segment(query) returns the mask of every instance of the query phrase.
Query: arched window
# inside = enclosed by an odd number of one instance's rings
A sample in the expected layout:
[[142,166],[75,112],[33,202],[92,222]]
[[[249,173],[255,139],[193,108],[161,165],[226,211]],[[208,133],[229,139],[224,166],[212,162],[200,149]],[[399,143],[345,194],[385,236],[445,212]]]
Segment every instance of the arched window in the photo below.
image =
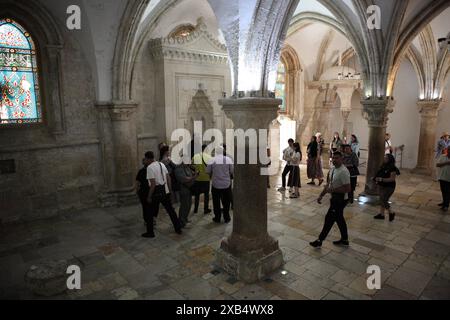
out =
[[286,92],[286,71],[285,66],[283,62],[280,62],[278,66],[277,77],[275,89],[275,95],[277,99],[282,99],[282,105],[280,105],[279,113],[286,113],[286,96],[285,98]]
[[11,124],[38,123],[42,121],[39,88],[39,83],[36,52],[36,48],[30,34],[22,26],[12,19],[0,19],[0,121],[0,125]]

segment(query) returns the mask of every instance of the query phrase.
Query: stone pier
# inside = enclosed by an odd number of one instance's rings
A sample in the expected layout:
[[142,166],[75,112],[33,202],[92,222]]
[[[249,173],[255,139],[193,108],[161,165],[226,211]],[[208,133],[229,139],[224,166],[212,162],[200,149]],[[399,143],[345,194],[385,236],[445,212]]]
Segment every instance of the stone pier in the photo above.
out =
[[[267,195],[267,176],[260,174],[261,164],[235,164],[234,187],[233,193],[234,201],[233,228],[231,235],[223,240],[216,256],[218,266],[238,279],[248,283],[256,282],[283,265],[283,256],[277,241],[268,234]],[[235,129],[268,129],[270,122],[276,118],[278,107],[282,100],[267,98],[242,98],[240,99],[224,99],[219,101],[226,115],[233,121]],[[239,150],[236,152],[258,152],[258,145],[246,143],[245,150]]]
[[137,107],[137,103],[130,101],[112,101],[114,102],[98,103],[97,105],[100,121],[100,132],[102,143],[102,156],[104,165],[105,189],[100,198],[100,202],[105,206],[122,204],[136,201],[134,190],[134,175],[137,168],[137,142],[136,127],[134,119],[134,115]]
[[364,100],[360,102],[363,104],[364,116],[368,120],[369,134],[369,141],[368,145],[369,153],[367,165],[366,182],[365,190],[362,196],[378,196],[378,189],[376,184],[371,178],[375,176],[383,162],[385,149],[385,137],[388,118],[388,114],[393,112],[394,100],[388,97],[383,98]]
[[433,166],[433,160],[435,156],[436,134],[438,111],[440,105],[440,101],[430,100],[432,101],[418,101],[417,106],[418,104],[421,120],[419,142],[418,160],[416,168],[415,168],[413,173],[430,175],[434,173]]

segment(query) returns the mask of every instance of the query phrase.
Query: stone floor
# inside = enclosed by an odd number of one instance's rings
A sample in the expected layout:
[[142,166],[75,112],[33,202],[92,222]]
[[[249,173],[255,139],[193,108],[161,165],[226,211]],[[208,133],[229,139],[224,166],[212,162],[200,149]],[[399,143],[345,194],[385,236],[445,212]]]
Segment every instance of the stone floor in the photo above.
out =
[[[321,250],[309,248],[308,242],[315,239],[320,231],[327,208],[327,202],[321,205],[315,203],[320,187],[306,185],[305,168],[301,167],[303,186],[300,199],[290,199],[275,190],[281,179],[274,176],[269,194],[269,233],[278,239],[286,262],[284,266],[259,283],[247,285],[214,268],[214,253],[223,237],[231,231],[231,225],[218,225],[211,222],[212,215],[205,216],[201,213],[191,216],[192,222],[181,237],[174,233],[164,210],[159,214],[156,239],[144,239],[139,236],[144,230],[140,206],[88,210],[63,215],[55,218],[18,225],[3,226],[0,233],[0,298],[13,299],[38,299],[25,288],[24,275],[30,266],[45,259],[68,259],[82,268],[82,289],[56,297],[60,299],[292,299],[450,299],[450,215],[441,213],[436,205],[440,200],[439,185],[427,177],[411,175],[405,172],[400,176],[398,187],[392,201],[398,218],[393,222],[372,220],[378,208],[360,203],[346,207],[345,214],[348,222],[351,244],[349,248],[334,247],[331,241],[339,238],[336,225]],[[366,270],[368,265],[378,265],[382,272],[382,290],[368,290],[366,284],[367,277]],[[364,182],[360,181],[358,191],[363,190]]]

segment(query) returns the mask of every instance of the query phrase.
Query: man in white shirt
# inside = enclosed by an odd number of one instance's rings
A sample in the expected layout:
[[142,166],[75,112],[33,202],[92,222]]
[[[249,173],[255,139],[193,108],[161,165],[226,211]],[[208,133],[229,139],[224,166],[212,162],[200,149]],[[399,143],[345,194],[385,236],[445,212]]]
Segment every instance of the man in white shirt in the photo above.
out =
[[291,174],[293,167],[291,164],[291,157],[292,157],[294,153],[294,147],[293,149],[294,140],[289,138],[288,142],[289,146],[285,149],[283,151],[283,159],[287,162],[285,167],[282,173],[282,187],[277,190],[281,192],[287,190],[285,189],[286,185],[286,177],[288,173]]
[[318,240],[310,243],[310,245],[316,248],[320,248],[335,222],[337,223],[341,234],[341,239],[338,241],[334,241],[333,244],[338,245],[342,245],[349,246],[347,227],[343,212],[348,200],[346,195],[351,191],[350,174],[347,168],[343,164],[343,155],[339,152],[334,152],[332,158],[333,166],[330,170],[328,175],[327,184],[319,197],[317,201],[320,204],[325,194],[329,193],[331,194],[330,207],[326,216],[323,228]]
[[147,200],[150,206],[149,214],[144,219],[146,223],[147,230],[148,231],[141,236],[148,238],[154,238],[153,221],[153,217],[157,215],[160,203],[164,206],[172,222],[176,233],[181,234],[181,224],[172,205],[170,195],[171,186],[170,185],[171,180],[165,165],[155,160],[154,153],[150,151],[145,154],[145,158],[148,160],[149,164],[147,168],[147,179],[149,183],[150,189]]
[[221,209],[220,204],[222,201],[223,211],[223,215],[225,223],[229,223],[231,219],[229,213],[232,195],[231,190],[231,178],[234,172],[234,167],[233,162],[230,157],[224,155],[224,151],[223,147],[217,147],[215,151],[215,156],[208,164],[206,171],[211,177],[212,185],[213,209],[215,217],[213,218],[213,222],[220,223],[221,219]]

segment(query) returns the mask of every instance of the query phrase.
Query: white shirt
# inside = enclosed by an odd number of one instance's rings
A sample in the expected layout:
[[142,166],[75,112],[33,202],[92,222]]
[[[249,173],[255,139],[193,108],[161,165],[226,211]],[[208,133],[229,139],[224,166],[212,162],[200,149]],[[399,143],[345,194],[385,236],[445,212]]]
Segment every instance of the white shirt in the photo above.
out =
[[287,165],[291,165],[290,160],[290,159],[293,155],[294,151],[290,146],[288,147],[287,148],[283,150],[283,160],[287,161]]
[[[147,180],[154,179],[157,186],[160,185],[165,185],[165,190],[167,195],[169,192],[169,188],[167,183],[166,178],[168,171],[165,165],[162,163],[155,161],[154,162],[150,164],[147,168]],[[149,185],[151,186],[150,182],[149,180]]]
[[[330,169],[329,173],[330,185],[329,183],[330,188],[335,189],[340,187],[344,185],[350,184],[350,174],[347,168],[343,165],[342,164],[339,168],[333,167]],[[346,192],[344,199],[347,199],[347,194]]]
[[391,140],[387,140],[387,142],[385,139],[385,154],[389,154],[391,153],[390,149],[392,146]]
[[301,165],[300,164],[301,162],[300,157],[301,159],[301,154],[299,152],[295,152],[292,156],[291,158],[290,165],[295,166]]
[[206,171],[208,174],[212,175],[212,186],[217,189],[228,189],[231,185],[231,175],[233,174],[234,168],[233,162],[230,157],[222,155],[218,155],[209,161]]

